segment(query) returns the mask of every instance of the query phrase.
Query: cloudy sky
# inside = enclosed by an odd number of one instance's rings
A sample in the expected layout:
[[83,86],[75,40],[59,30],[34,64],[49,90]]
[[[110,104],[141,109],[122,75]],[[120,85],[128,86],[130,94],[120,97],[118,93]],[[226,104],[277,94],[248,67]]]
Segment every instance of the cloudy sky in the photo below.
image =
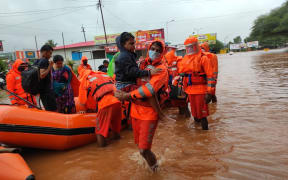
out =
[[[129,31],[146,30],[162,28],[167,32],[166,23],[173,20],[175,21],[168,23],[168,40],[175,44],[183,43],[185,39],[194,32],[203,33],[217,33],[217,38],[224,42],[228,42],[238,35],[244,38],[249,35],[254,20],[260,15],[270,12],[270,10],[279,6],[287,0],[102,0],[103,6],[103,11],[107,33],[118,33],[124,31]],[[3,40],[4,50],[9,51],[28,49],[35,49],[35,42],[34,38],[36,35],[39,47],[49,39],[52,39],[62,46],[62,38],[61,33],[64,32],[65,44],[69,44],[84,41],[83,35],[81,31],[82,23],[85,28],[87,40],[93,40],[94,35],[103,35],[103,31],[100,11],[96,7],[96,1],[92,0],[0,0],[0,40]]]

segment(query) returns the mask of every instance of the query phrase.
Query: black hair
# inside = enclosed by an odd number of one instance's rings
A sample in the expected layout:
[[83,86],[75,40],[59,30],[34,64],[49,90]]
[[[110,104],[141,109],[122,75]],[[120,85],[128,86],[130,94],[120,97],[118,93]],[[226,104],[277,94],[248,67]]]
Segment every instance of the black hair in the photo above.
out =
[[153,42],[151,46],[154,45],[159,46],[162,54],[164,48],[161,42],[157,41],[156,41],[154,42]]
[[61,55],[55,55],[53,58],[53,62],[55,63],[61,61],[62,61],[63,63],[64,59]]
[[132,39],[136,39],[135,38],[132,34],[127,32],[123,32],[122,34],[121,32],[120,38],[120,42],[121,46],[124,46],[126,42],[132,38]]
[[53,50],[52,46],[51,46],[47,44],[46,44],[42,46],[40,50],[40,52],[49,51],[53,51]]
[[108,60],[104,60],[103,63],[104,65],[104,63],[108,63],[109,65],[109,61]]

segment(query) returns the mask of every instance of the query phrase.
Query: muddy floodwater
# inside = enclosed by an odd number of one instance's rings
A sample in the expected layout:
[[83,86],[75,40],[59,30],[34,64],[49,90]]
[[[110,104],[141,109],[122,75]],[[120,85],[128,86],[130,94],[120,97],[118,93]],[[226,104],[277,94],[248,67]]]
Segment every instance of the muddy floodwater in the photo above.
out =
[[288,54],[277,50],[268,52],[259,52],[237,53],[230,55],[219,55],[219,81],[217,87],[218,104],[210,104],[211,115],[209,119],[210,131],[204,131],[190,119],[177,115],[177,109],[167,109],[168,115],[178,121],[162,121],[157,129],[152,148],[159,160],[160,168],[158,173],[152,174],[139,154],[136,145],[134,144],[132,132],[126,131],[121,133],[122,139],[111,144],[105,148],[99,148],[96,143],[68,151],[62,151],[24,150],[23,155],[38,180],[111,179],[124,180],[129,179],[136,180],[197,179],[288,179]]

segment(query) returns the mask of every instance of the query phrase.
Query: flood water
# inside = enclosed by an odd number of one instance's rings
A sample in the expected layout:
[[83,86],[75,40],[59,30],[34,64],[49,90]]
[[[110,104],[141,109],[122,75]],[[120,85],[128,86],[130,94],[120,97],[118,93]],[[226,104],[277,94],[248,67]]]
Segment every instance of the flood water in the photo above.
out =
[[219,55],[219,82],[217,86],[218,103],[209,105],[212,114],[209,118],[210,131],[202,131],[200,126],[195,126],[192,120],[177,115],[177,109],[168,110],[169,116],[178,120],[176,122],[162,121],[157,129],[152,148],[160,162],[160,168],[158,173],[152,174],[139,154],[136,145],[134,144],[132,132],[128,131],[122,132],[120,141],[114,142],[105,148],[99,148],[96,143],[64,152],[35,150],[25,150],[23,156],[39,180],[88,179],[121,179],[144,180],[153,179],[157,180],[176,179],[277,179],[288,179],[288,54],[276,52],[272,54],[260,52],[237,53],[233,55]]

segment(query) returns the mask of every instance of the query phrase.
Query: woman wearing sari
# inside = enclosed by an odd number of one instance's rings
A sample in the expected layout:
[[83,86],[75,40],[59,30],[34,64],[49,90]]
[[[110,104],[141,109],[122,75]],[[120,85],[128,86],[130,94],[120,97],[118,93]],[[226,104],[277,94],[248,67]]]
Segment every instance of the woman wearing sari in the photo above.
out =
[[67,66],[63,64],[64,58],[60,55],[55,55],[53,58],[54,65],[53,66],[52,72],[53,80],[53,89],[56,96],[57,107],[57,111],[60,113],[69,114],[76,113],[76,109],[74,100],[75,92],[73,91],[72,84],[73,79],[75,79],[74,76],[75,76],[71,69]]

